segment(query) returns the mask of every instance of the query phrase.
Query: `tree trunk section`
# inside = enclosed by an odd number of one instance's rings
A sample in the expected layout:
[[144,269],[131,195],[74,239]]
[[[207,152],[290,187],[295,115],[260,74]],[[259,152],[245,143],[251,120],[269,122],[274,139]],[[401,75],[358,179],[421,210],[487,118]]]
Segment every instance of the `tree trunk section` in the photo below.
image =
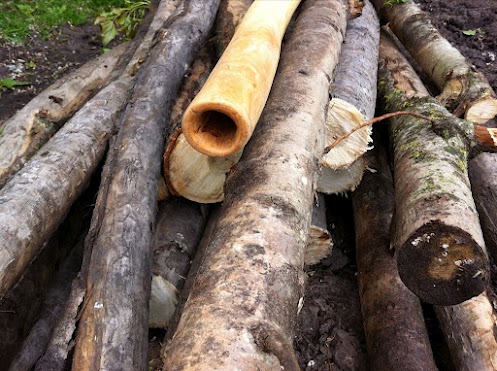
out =
[[439,98],[444,105],[458,116],[465,114],[465,118],[472,122],[483,123],[493,118],[497,113],[497,98],[486,78],[469,64],[461,53],[446,40],[432,24],[428,14],[420,9],[412,0],[404,4],[386,5],[383,0],[372,0],[373,4],[381,15],[383,21],[388,22],[391,29],[421,67],[433,80],[442,92]]
[[165,370],[231,370],[236,369],[299,370],[293,348],[293,329],[299,303],[302,299],[304,279],[302,268],[314,194],[313,185],[317,175],[317,165],[324,147],[322,139],[331,73],[336,65],[346,21],[346,11],[344,2],[315,0],[304,2],[299,16],[283,50],[278,72],[268,101],[251,141],[245,149],[243,157],[227,179],[226,193],[217,227],[207,248],[176,331],[165,352]]
[[367,156],[370,167],[376,171],[366,173],[359,187],[352,193],[356,238],[358,280],[364,324],[371,370],[380,371],[398,370],[413,371],[434,371],[438,369],[435,365],[419,299],[402,283],[397,270],[396,262],[390,247],[390,227],[394,210],[394,196],[393,181],[385,150],[380,142],[381,137],[375,136],[375,149]]
[[176,308],[179,293],[182,289],[204,229],[209,211],[206,206],[180,198],[171,198],[159,204],[156,231],[154,238],[152,276],[149,323],[149,327],[156,328],[167,328]]
[[379,36],[379,22],[374,9],[368,0],[362,11],[362,15],[348,22],[344,43],[341,49],[339,63],[335,72],[335,78],[330,90],[332,98],[329,105],[325,130],[326,137],[325,145],[334,147],[324,154],[322,161],[323,172],[318,182],[318,190],[328,194],[344,192],[355,189],[361,180],[367,164],[363,159],[357,159],[366,152],[371,141],[371,130],[369,126],[360,129],[336,145],[332,146],[338,138],[355,129],[366,121],[373,118],[376,104],[376,95]]
[[77,111],[108,82],[114,68],[118,63],[120,57],[130,45],[126,43],[115,48],[92,61],[88,62],[77,70],[53,84],[28,103],[11,118],[5,122],[0,139],[0,188],[2,188],[13,175],[22,168],[29,159],[44,143],[48,141],[67,119]]
[[391,119],[391,132],[393,147],[396,209],[393,227],[392,245],[396,249],[399,273],[404,283],[424,301],[440,305],[455,305],[478,295],[486,288],[489,272],[488,261],[478,216],[471,192],[467,169],[467,156],[470,149],[465,137],[474,130],[470,123],[454,117],[434,99],[430,97],[412,68],[386,35],[381,34],[379,90],[387,111],[394,112],[407,108],[411,111],[436,118],[436,124],[411,116],[398,116]]
[[458,305],[442,307],[434,307],[442,330],[445,335],[453,361],[457,370],[464,371],[492,371],[497,369],[497,343],[495,330],[497,327],[497,323],[494,309],[485,292],[476,297]]
[[72,369],[83,370],[105,369],[110,370],[145,370],[147,366],[148,309],[150,289],[151,245],[156,213],[156,194],[167,120],[184,75],[210,30],[219,4],[219,0],[185,0],[175,13],[156,34],[150,56],[138,73],[132,94],[122,118],[120,130],[105,165],[112,169],[99,231],[94,242],[86,286],[87,290],[77,337]]

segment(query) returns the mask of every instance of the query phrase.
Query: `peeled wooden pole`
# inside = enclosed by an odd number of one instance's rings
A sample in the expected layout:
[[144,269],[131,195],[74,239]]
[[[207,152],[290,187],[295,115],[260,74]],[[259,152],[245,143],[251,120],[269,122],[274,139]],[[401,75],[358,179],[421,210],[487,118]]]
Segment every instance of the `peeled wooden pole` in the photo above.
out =
[[369,148],[371,129],[367,127],[361,128],[337,145],[333,145],[338,138],[374,117],[376,101],[376,85],[379,36],[379,21],[371,2],[367,1],[362,10],[362,15],[348,22],[344,43],[341,49],[339,63],[335,72],[335,78],[330,90],[332,97],[328,108],[325,133],[325,145],[333,147],[323,155],[322,163],[323,169],[317,187],[319,191],[329,194],[354,190],[362,179],[362,175],[367,166],[367,162],[360,158]]
[[484,123],[497,115],[497,98],[486,78],[471,65],[458,50],[447,41],[432,24],[428,14],[420,9],[412,0],[402,4],[387,4],[382,0],[372,0],[373,3],[384,21],[389,23],[389,26],[419,65],[433,80],[442,92],[439,98],[444,105],[458,116],[463,114],[468,121],[479,123]]
[[201,91],[192,102],[184,114],[182,125],[184,135],[193,148],[204,154],[215,157],[224,157],[237,152],[245,146],[253,132],[269,94],[280,56],[281,42],[287,26],[301,0],[256,0],[249,9],[228,46]]
[[445,337],[455,366],[457,370],[466,371],[492,371],[497,369],[497,336],[495,332],[497,325],[497,320],[494,308],[486,292],[485,292],[476,297],[457,305],[441,307],[435,307],[436,314]]
[[94,240],[86,285],[87,293],[81,314],[73,361],[73,369],[82,370],[137,370],[146,369],[147,362],[148,308],[150,289],[151,249],[152,231],[155,223],[157,187],[167,119],[184,75],[210,30],[219,4],[219,0],[185,0],[175,13],[155,35],[154,44],[149,57],[138,73],[130,99],[121,119],[121,127],[107,158],[105,167],[111,169],[110,176],[106,181],[107,190],[101,216],[100,226]]
[[328,99],[329,79],[337,60],[346,18],[344,1],[310,0],[303,4],[300,14],[284,48],[278,72],[268,101],[255,132],[241,159],[227,181],[226,193],[217,227],[207,248],[175,333],[164,354],[164,369],[200,370],[271,369],[299,370],[293,348],[293,327],[299,304],[302,300],[304,279],[303,266],[304,250],[314,196],[313,185],[317,175],[317,165],[323,150],[322,136]]
[[375,149],[367,155],[369,166],[375,171],[366,173],[360,185],[352,194],[356,239],[358,280],[367,346],[371,370],[382,371],[398,370],[413,371],[437,371],[434,361],[419,299],[404,285],[398,274],[395,259],[390,248],[390,227],[394,210],[394,196],[393,181],[385,150],[378,136],[375,136]]
[[478,217],[472,196],[467,171],[467,158],[470,147],[468,140],[474,138],[474,128],[471,123],[456,118],[430,96],[412,68],[386,35],[382,34],[380,49],[379,91],[387,111],[394,112],[407,108],[411,111],[434,117],[434,122],[410,116],[398,116],[391,119],[391,131],[394,153],[395,200],[396,208],[393,229],[392,244],[396,251],[400,277],[411,290],[426,302],[442,305],[457,304],[480,294],[486,287],[489,274],[488,260]]

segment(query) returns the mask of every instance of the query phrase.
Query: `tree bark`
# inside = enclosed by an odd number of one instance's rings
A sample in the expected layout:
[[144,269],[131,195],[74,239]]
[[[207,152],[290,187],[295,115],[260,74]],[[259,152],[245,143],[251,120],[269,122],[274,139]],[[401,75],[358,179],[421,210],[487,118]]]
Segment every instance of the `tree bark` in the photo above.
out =
[[116,47],[110,51],[87,63],[75,71],[53,84],[28,103],[11,118],[5,122],[0,139],[0,189],[4,186],[16,172],[20,170],[29,159],[44,143],[48,141],[67,119],[77,111],[108,82],[113,70],[118,63],[120,57],[130,45],[126,43]]
[[195,370],[272,369],[299,370],[293,348],[293,328],[299,304],[302,300],[304,277],[303,270],[305,241],[310,223],[314,181],[317,176],[317,167],[324,145],[322,137],[331,74],[336,64],[346,21],[345,2],[316,0],[303,3],[300,14],[283,50],[281,60],[271,93],[256,130],[240,161],[227,180],[226,193],[217,227],[207,248],[176,331],[166,350],[164,358],[166,370]]
[[464,371],[491,371],[497,369],[497,343],[495,331],[497,324],[494,308],[485,292],[476,297],[458,305],[443,307],[434,307],[442,330],[445,335],[453,361],[457,370]]
[[225,157],[242,150],[250,138],[268,97],[280,57],[281,44],[288,23],[301,0],[265,0],[254,2],[248,10],[229,44],[200,92],[195,98],[185,112],[182,123],[183,133],[190,144],[198,151],[213,157]]
[[438,99],[457,116],[464,114],[467,120],[477,123],[483,123],[493,118],[497,113],[497,98],[486,78],[467,62],[463,55],[446,40],[432,24],[428,14],[420,9],[412,0],[404,4],[385,5],[383,0],[372,0],[375,6],[384,22],[388,22],[391,29],[421,67],[433,80],[442,92]]
[[207,36],[219,4],[219,0],[185,0],[175,13],[156,34],[150,56],[138,73],[132,94],[121,120],[121,126],[114,145],[110,150],[105,166],[112,169],[99,231],[94,241],[86,286],[87,294],[82,312],[72,367],[79,370],[105,369],[110,370],[144,370],[147,366],[148,308],[150,289],[151,249],[152,232],[155,221],[157,187],[166,122],[183,77],[201,45]]
[[405,284],[416,294],[426,302],[442,305],[457,304],[480,294],[486,288],[489,272],[488,261],[478,216],[472,196],[467,171],[467,156],[470,149],[465,136],[471,136],[474,130],[472,124],[454,117],[434,99],[430,97],[412,68],[386,35],[382,34],[380,49],[380,67],[379,90],[387,111],[394,112],[407,108],[413,112],[426,114],[435,119],[435,123],[410,116],[398,116],[391,119],[391,131],[394,155],[395,201],[396,206],[392,242],[397,254],[399,274]]
[[364,324],[371,369],[376,371],[389,370],[421,371],[438,370],[435,365],[419,299],[402,283],[397,270],[395,258],[390,250],[390,227],[394,210],[394,197],[393,180],[385,151],[379,137],[375,136],[375,148],[367,155],[370,167],[376,171],[366,173],[360,185],[352,194],[356,235],[356,241],[358,280]]
[[182,288],[203,232],[207,220],[208,210],[206,206],[180,198],[171,198],[164,202],[160,203],[158,212],[156,232],[154,238],[152,276],[149,323],[149,327],[156,328],[166,328],[175,311],[178,300],[178,295]]
[[325,132],[326,136],[325,143],[333,148],[324,154],[322,161],[323,172],[318,182],[318,191],[330,194],[354,190],[361,180],[367,164],[363,159],[359,159],[369,148],[371,130],[369,126],[360,129],[339,143],[333,146],[337,139],[374,117],[376,101],[377,69],[379,37],[379,22],[372,4],[367,1],[362,11],[362,15],[348,22],[347,28],[333,84],[330,90],[332,98],[329,105]]

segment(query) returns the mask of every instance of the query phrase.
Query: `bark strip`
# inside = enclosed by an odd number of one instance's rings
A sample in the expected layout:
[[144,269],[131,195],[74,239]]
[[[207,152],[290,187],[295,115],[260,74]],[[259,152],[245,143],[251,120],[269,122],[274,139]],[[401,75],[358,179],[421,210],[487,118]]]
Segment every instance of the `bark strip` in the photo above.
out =
[[146,369],[147,360],[148,308],[150,289],[151,249],[152,234],[156,212],[156,198],[161,156],[163,150],[166,122],[183,77],[209,32],[219,4],[219,0],[185,0],[173,15],[156,34],[149,57],[138,73],[132,94],[122,118],[119,132],[115,142],[109,153],[106,166],[112,167],[101,223],[93,245],[86,287],[87,293],[82,312],[73,361],[73,370],[120,370],[124,369],[137,370]]
[[367,155],[370,165],[374,172],[367,172],[358,188],[352,194],[356,239],[358,281],[366,338],[371,369],[379,371],[398,370],[415,371],[437,371],[434,361],[419,299],[402,283],[397,270],[396,262],[390,247],[390,226],[394,209],[394,197],[393,180],[384,148],[376,135],[374,150]]
[[324,147],[322,139],[331,73],[336,65],[346,21],[346,9],[343,1],[310,0],[303,3],[301,12],[283,50],[280,64],[271,93],[256,130],[241,159],[227,180],[226,193],[217,227],[207,248],[176,331],[164,354],[164,367],[168,370],[192,370],[274,369],[299,370],[293,348],[293,328],[299,303],[302,299],[304,278],[303,270],[304,252],[314,196],[313,184],[317,176],[317,165]]
[[433,80],[442,92],[438,98],[445,106],[457,116],[464,114],[467,120],[477,123],[484,123],[497,115],[497,98],[486,78],[471,65],[458,50],[449,43],[432,24],[429,15],[423,11],[412,1],[402,4],[388,5],[382,0],[372,0],[375,6],[384,22],[388,22],[389,26],[419,65]]
[[478,216],[471,192],[467,170],[468,153],[470,148],[465,136],[473,136],[473,124],[456,118],[430,96],[412,68],[388,38],[386,34],[382,34],[380,49],[380,67],[379,90],[387,111],[394,112],[405,109],[431,117],[435,123],[410,116],[397,116],[391,119],[391,131],[394,155],[395,199],[396,206],[392,242],[397,254],[399,273],[405,284],[416,294],[426,302],[442,305],[457,304],[478,295],[485,289],[489,273],[488,261]]

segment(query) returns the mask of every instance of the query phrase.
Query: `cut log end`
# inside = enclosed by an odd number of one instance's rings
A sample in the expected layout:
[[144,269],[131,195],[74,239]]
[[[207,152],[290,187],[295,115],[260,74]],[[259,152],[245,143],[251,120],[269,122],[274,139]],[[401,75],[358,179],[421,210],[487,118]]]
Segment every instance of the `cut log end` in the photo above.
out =
[[332,239],[330,234],[327,230],[317,226],[313,225],[309,229],[308,243],[307,243],[305,252],[304,263],[307,266],[315,265],[328,256],[331,255],[333,244]]
[[480,294],[486,288],[488,277],[488,261],[482,249],[468,233],[459,228],[447,225],[439,221],[432,221],[417,230],[399,249],[397,258],[399,275],[408,288],[423,300],[429,303],[439,305],[455,305]]
[[317,191],[327,194],[338,194],[343,192],[352,191],[356,189],[362,179],[363,174],[367,167],[367,162],[364,157],[360,157],[348,168],[335,170],[330,168],[324,167],[317,183]]
[[497,99],[491,96],[486,96],[482,98],[470,103],[466,111],[465,115],[465,119],[471,122],[478,124],[482,124],[490,120],[491,120],[497,116]]
[[226,157],[236,152],[245,146],[250,134],[242,128],[247,126],[242,117],[230,107],[203,107],[198,105],[194,108],[188,109],[185,113],[182,125],[183,132],[186,138],[193,148],[206,155],[213,157]]
[[241,151],[229,156],[220,158],[210,157],[197,151],[189,144],[184,135],[180,133],[176,138],[173,146],[169,146],[170,150],[167,151],[164,158],[164,172],[168,187],[172,193],[182,196],[192,201],[203,203],[213,203],[222,201],[224,198],[224,186],[226,175],[241,156]]

